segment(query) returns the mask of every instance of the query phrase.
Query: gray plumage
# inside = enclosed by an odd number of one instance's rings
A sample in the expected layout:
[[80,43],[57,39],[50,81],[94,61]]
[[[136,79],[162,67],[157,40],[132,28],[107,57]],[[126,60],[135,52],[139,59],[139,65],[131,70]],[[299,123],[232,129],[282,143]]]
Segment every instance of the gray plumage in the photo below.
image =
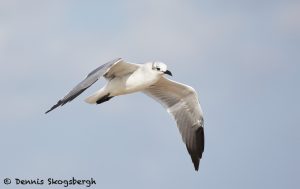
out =
[[186,145],[188,151],[191,156],[195,169],[198,170],[199,166],[199,162],[202,156],[204,149],[204,135],[202,111],[199,104],[196,92],[194,89],[186,85],[170,80],[166,78],[162,77],[159,81],[145,90],[143,92],[157,101],[164,106],[167,110],[175,119],[183,140]]
[[74,87],[66,96],[61,99],[53,106],[47,111],[45,112],[46,114],[58,107],[63,105],[71,101],[78,96],[88,88],[95,83],[98,79],[104,75],[111,66],[117,63],[123,59],[119,58],[118,58],[100,66],[89,73],[86,78]]

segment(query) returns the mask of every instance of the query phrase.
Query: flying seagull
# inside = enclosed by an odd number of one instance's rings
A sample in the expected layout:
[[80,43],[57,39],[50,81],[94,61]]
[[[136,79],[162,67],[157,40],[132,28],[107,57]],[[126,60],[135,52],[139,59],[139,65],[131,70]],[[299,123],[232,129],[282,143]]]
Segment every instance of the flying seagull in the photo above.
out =
[[151,97],[164,106],[167,110],[175,119],[183,140],[190,155],[196,171],[199,169],[199,164],[204,148],[204,128],[203,115],[196,92],[192,87],[173,81],[164,77],[165,74],[172,76],[172,73],[167,68],[166,64],[156,61],[143,64],[138,64],[130,63],[120,58],[118,58],[100,66],[88,74],[86,78],[73,88],[66,96],[61,99],[45,113],[47,113],[71,101],[83,92],[103,76],[107,81],[106,85],[102,88],[84,100],[88,103],[93,104],[99,104],[107,101],[116,96],[137,92],[142,92]]

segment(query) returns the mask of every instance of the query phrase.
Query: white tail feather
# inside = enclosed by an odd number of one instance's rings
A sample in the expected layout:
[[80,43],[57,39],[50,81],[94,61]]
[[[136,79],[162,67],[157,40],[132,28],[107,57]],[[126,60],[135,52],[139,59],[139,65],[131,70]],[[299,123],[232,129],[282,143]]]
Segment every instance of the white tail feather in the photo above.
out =
[[97,100],[101,98],[101,97],[105,95],[103,92],[105,90],[100,89],[100,90],[96,92],[90,96],[85,99],[85,102],[91,104],[96,104]]

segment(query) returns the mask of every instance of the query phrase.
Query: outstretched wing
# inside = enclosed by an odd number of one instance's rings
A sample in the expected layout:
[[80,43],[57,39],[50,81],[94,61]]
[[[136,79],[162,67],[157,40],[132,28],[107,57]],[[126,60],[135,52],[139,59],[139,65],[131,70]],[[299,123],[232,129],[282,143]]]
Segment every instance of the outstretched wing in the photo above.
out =
[[166,78],[162,77],[157,83],[151,86],[143,92],[157,101],[160,102],[175,119],[183,140],[186,145],[188,151],[194,164],[195,170],[198,170],[201,157],[204,150],[204,131],[203,126],[204,124],[202,111],[198,99],[197,95],[195,91],[192,87],[170,80]]
[[122,74],[125,74],[130,73],[136,70],[139,66],[140,65],[125,62],[125,61],[120,58],[118,58],[100,66],[88,74],[86,78],[74,87],[66,96],[61,99],[53,106],[47,111],[44,113],[47,113],[51,111],[60,106],[62,106],[68,102],[72,101],[74,99],[93,84],[101,77],[104,75],[106,79],[111,79],[114,77],[118,76],[122,76]]

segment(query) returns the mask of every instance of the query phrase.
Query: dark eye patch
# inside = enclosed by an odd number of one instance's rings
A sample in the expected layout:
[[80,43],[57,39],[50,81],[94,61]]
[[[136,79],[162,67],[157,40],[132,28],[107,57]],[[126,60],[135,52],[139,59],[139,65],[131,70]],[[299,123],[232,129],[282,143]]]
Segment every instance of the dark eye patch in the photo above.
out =
[[157,70],[160,71],[160,68],[158,66]]

